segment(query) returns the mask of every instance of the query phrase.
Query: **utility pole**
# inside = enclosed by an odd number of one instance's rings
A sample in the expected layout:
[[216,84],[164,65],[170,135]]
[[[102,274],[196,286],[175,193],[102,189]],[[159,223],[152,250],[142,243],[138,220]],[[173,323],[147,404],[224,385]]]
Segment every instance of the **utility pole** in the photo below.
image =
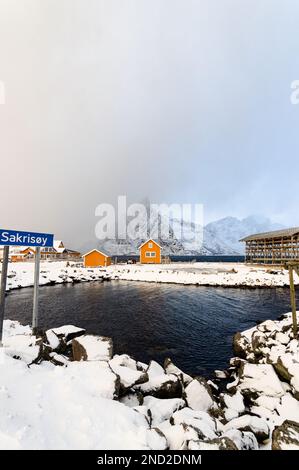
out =
[[35,256],[35,263],[34,280],[34,284],[33,305],[33,309],[32,324],[33,334],[35,335],[37,334],[38,324],[38,310],[39,286],[40,264],[40,247],[36,247]]
[[292,310],[293,334],[295,339],[296,338],[297,338],[297,321],[296,302],[295,290],[294,281],[293,271],[294,267],[297,274],[297,268],[290,264],[288,266],[289,273],[290,289],[291,304]]

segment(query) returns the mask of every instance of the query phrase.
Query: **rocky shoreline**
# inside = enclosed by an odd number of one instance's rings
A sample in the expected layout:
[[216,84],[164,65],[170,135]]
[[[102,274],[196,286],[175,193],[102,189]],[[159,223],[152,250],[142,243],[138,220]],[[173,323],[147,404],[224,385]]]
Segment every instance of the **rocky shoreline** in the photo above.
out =
[[[113,341],[109,338],[87,334],[85,330],[69,325],[46,331],[38,337],[32,336],[31,328],[22,326],[17,322],[5,321],[4,334],[4,360],[1,365],[0,392],[5,390],[8,404],[14,409],[14,389],[6,377],[9,370],[22,366],[22,377],[29,373],[35,389],[41,381],[38,374],[54,374],[60,382],[50,382],[52,387],[60,387],[62,382],[72,379],[73,387],[84,388],[79,416],[81,420],[91,411],[83,406],[92,391],[92,399],[105,401],[97,417],[100,422],[106,419],[105,410],[109,403],[118,402],[117,420],[122,418],[124,412],[127,420],[123,432],[132,433],[130,443],[116,441],[113,432],[107,434],[110,421],[102,432],[106,436],[97,436],[107,444],[96,443],[89,435],[93,430],[87,426],[85,433],[86,448],[133,448],[183,450],[206,450],[299,449],[299,351],[298,340],[293,338],[290,313],[275,321],[266,321],[246,331],[236,334],[234,338],[235,357],[231,359],[227,370],[215,372],[215,377],[211,380],[185,374],[168,357],[162,366],[155,361],[145,364],[127,355],[113,355]],[[48,427],[48,404],[52,414],[55,403],[48,403],[40,411]],[[68,388],[69,402],[66,406],[75,406],[75,391]],[[0,448],[4,448],[1,437],[8,430],[0,426]],[[32,407],[29,396],[22,406]],[[76,441],[71,441],[65,447],[76,448]],[[26,442],[21,444],[21,448],[30,448]],[[59,435],[54,438],[63,441],[64,437]],[[117,415],[109,416],[109,420],[115,420]],[[44,442],[40,448],[47,448],[48,444]],[[42,432],[37,428],[35,432]]]

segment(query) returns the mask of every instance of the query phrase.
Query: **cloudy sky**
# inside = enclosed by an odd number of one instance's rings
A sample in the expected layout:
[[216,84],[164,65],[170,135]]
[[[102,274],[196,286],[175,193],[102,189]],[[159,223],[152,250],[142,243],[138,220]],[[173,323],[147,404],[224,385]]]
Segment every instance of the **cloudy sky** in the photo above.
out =
[[1,227],[53,232],[75,247],[94,237],[95,207],[102,202],[114,202],[118,195],[126,195],[132,203],[148,197],[155,203],[204,203],[206,222],[227,215],[242,217],[258,212],[286,225],[299,225],[299,107],[290,103],[291,83],[299,77],[299,0],[0,0],[0,81],[5,87],[5,104],[0,105]]

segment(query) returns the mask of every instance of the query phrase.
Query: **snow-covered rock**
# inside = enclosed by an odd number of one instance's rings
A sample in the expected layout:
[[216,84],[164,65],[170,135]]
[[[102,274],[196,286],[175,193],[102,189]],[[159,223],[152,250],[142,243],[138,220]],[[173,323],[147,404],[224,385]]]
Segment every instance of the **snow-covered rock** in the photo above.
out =
[[56,352],[52,352],[48,354],[51,362],[56,365],[60,366],[67,365],[69,361],[69,359],[67,356],[60,354],[54,353]]
[[226,371],[219,370],[215,370],[214,373],[215,377],[219,379],[225,379],[229,376],[228,375]]
[[176,425],[180,424],[192,426],[197,432],[201,439],[206,439],[204,438],[212,439],[217,437],[216,432],[216,424],[215,420],[208,413],[201,411],[196,411],[187,407],[175,412],[172,416],[170,420],[171,423]]
[[275,336],[275,340],[284,345],[286,345],[290,342],[290,338],[289,335],[286,334],[281,332],[278,332]]
[[67,343],[73,339],[77,337],[81,336],[85,334],[85,330],[81,328],[77,327],[73,325],[63,325],[63,326],[49,330],[46,332],[47,338],[50,331],[54,333],[57,337],[62,339]]
[[238,429],[228,429],[224,434],[224,436],[228,437],[236,446],[238,450],[258,450],[259,447],[258,442],[255,436],[252,432],[243,432]]
[[225,407],[226,407],[224,411],[225,413],[225,417],[228,421],[239,416],[240,414],[245,412],[245,408],[243,395],[238,390],[236,393],[232,395],[226,394],[222,394],[221,397],[223,400]]
[[142,405],[140,405],[135,407],[134,406],[133,410],[138,413],[142,415],[145,419],[148,426],[149,428],[151,425],[151,417],[149,411],[147,407]]
[[172,374],[166,374],[162,366],[161,366],[155,361],[151,361],[146,372],[148,377],[148,381],[140,385],[138,384],[133,387],[137,390],[139,390],[145,395],[152,395],[158,398],[180,398],[182,394],[182,387],[179,379],[176,375]]
[[166,437],[169,450],[188,450],[188,443],[191,439],[197,441],[199,438],[198,432],[191,426],[181,424],[177,425],[172,425],[167,421],[158,426],[158,427]]
[[263,332],[267,332],[272,333],[278,330],[278,326],[276,322],[272,320],[266,320],[258,325],[257,328],[259,331]]
[[286,420],[280,426],[276,426],[272,434],[272,450],[299,450],[299,423],[294,421]]
[[79,385],[87,391],[89,391],[100,397],[110,399],[114,399],[118,397],[120,384],[117,375],[112,372],[106,361],[86,361],[81,363],[74,361],[68,363],[67,367],[60,367],[56,368],[56,377],[68,376],[70,381],[74,386]]
[[61,340],[57,334],[52,330],[47,330],[45,334],[47,342],[47,343],[53,351],[59,348],[60,344],[61,344]]
[[233,348],[234,352],[238,357],[243,358],[245,359],[250,351],[250,344],[248,340],[245,335],[241,335],[241,334],[242,333],[238,332],[233,336]]
[[206,450],[238,450],[237,446],[235,444],[232,440],[227,437],[222,436],[224,437],[217,438],[210,440],[203,441],[197,440],[191,440],[188,444],[188,449],[191,450],[201,450],[199,451]]
[[160,399],[150,396],[146,396],[143,403],[147,408],[150,412],[152,423],[151,421],[152,426],[157,426],[162,422],[169,419],[175,411],[179,410],[185,406],[184,400],[176,398],[172,399]]
[[267,423],[264,419],[255,416],[247,415],[243,415],[228,422],[224,427],[224,432],[228,431],[232,429],[238,429],[242,431],[248,431],[253,433],[261,443],[269,437],[269,427]]
[[133,408],[144,405],[143,404],[143,396],[142,394],[138,392],[134,392],[130,391],[130,392],[120,398],[119,401],[125,405],[132,408]]
[[146,442],[150,450],[158,450],[163,451],[161,450],[166,450],[168,445],[167,440],[165,436],[160,429],[156,428],[150,428],[152,429],[147,429],[146,434]]
[[210,386],[207,384],[206,380],[200,377],[196,377],[185,389],[184,395],[187,403],[190,408],[197,411],[206,411],[217,410],[217,405],[213,398]]
[[129,367],[114,365],[110,367],[114,373],[119,376],[121,385],[123,390],[125,390],[134,386],[135,385],[147,382],[148,379],[147,374],[139,371],[135,371],[129,368]]
[[136,370],[134,371],[140,370],[138,367],[137,361],[136,361],[128,355],[127,354],[124,354],[120,355],[114,355],[112,359],[109,362],[110,366],[116,365],[130,368],[132,370]]
[[109,361],[112,357],[112,353],[113,347],[111,339],[106,337],[91,335],[84,335],[72,340],[72,344],[73,356],[74,361]]
[[268,364],[253,364],[247,363],[243,366],[238,386],[238,390],[243,394],[249,396],[259,395],[263,394],[269,396],[275,397],[279,397],[284,395],[284,390],[279,379],[276,374],[274,369],[272,365]]
[[183,380],[184,385],[188,385],[193,379],[191,376],[185,373],[180,369],[176,366],[175,366],[170,358],[166,358],[164,362],[164,368],[166,373],[169,374],[173,374],[177,376]]
[[110,367],[114,373],[118,375],[120,379],[120,383],[123,389],[125,390],[134,386],[135,385],[144,383],[148,381],[148,374],[142,371],[138,371],[137,368],[136,362],[127,355],[117,356],[116,354],[109,362]]

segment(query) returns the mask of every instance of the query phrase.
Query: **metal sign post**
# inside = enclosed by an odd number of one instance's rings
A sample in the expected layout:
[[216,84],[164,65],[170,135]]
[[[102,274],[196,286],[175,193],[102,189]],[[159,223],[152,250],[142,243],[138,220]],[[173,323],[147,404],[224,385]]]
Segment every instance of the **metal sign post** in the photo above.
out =
[[33,334],[37,335],[38,323],[38,306],[39,286],[40,264],[40,247],[36,247],[35,257],[35,261],[34,280],[34,284],[33,305],[33,311],[32,322]]
[[0,229],[0,245],[4,245],[4,251],[2,268],[0,300],[0,346],[2,345],[3,325],[5,309],[5,296],[7,273],[9,254],[9,246],[17,246],[36,247],[35,261],[34,284],[33,314],[32,323],[33,333],[36,334],[38,326],[38,294],[39,284],[40,262],[40,253],[41,248],[52,247],[54,242],[54,235],[50,234],[38,233]]
[[5,309],[5,298],[7,275],[8,266],[9,254],[9,246],[5,246],[4,248],[2,265],[0,295],[0,348],[2,345],[3,329],[3,325]]
[[294,338],[297,338],[298,327],[297,322],[296,299],[295,288],[294,279],[294,275],[293,271],[295,271],[299,278],[299,263],[295,262],[290,262],[285,265],[285,268],[289,270],[290,292],[291,302],[292,312],[293,334]]

